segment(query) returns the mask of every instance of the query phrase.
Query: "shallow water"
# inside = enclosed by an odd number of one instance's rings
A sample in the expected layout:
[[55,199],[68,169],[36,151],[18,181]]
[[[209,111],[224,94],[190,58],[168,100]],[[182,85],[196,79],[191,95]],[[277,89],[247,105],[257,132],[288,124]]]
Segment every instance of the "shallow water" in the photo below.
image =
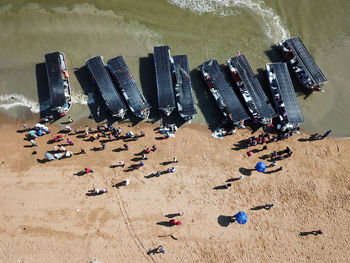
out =
[[91,113],[87,103],[94,98],[83,93],[92,89],[88,78],[81,68],[89,56],[102,55],[105,61],[118,55],[123,55],[136,79],[141,86],[156,112],[156,93],[154,79],[153,63],[149,56],[155,45],[165,44],[170,46],[172,54],[188,54],[198,113],[194,121],[199,123],[212,122],[217,116],[217,109],[208,96],[206,87],[196,69],[202,63],[208,59],[217,58],[220,64],[224,64],[226,59],[235,55],[237,50],[245,53],[253,69],[264,83],[265,63],[280,60],[279,53],[270,47],[283,38],[290,36],[300,36],[329,81],[325,88],[327,93],[313,94],[307,97],[300,93],[298,97],[305,119],[304,130],[311,132],[333,129],[336,136],[350,136],[350,125],[347,121],[350,104],[346,102],[350,92],[347,86],[350,77],[347,71],[350,65],[349,55],[350,47],[350,2],[346,0],[330,1],[291,1],[225,0],[163,0],[129,1],[125,0],[109,1],[104,0],[90,1],[36,1],[29,4],[23,1],[0,1],[0,47],[2,51],[0,55],[0,109],[15,115],[22,115],[24,105],[34,113],[47,107],[47,94],[42,94],[45,83],[44,53],[60,50],[66,54],[71,75],[74,104],[70,113],[75,118],[86,117]]

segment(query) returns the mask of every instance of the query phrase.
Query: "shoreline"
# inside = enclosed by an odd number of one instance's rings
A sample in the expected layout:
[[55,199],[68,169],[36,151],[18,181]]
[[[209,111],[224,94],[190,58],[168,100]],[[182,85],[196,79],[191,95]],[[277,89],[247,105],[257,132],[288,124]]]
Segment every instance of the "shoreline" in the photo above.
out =
[[[29,123],[33,126],[40,121],[40,113],[33,113],[27,112],[21,119],[12,117],[4,112],[0,112],[0,124],[4,123],[5,124],[4,120],[8,121],[13,124],[17,124],[23,125],[21,124]],[[70,126],[74,129],[82,129],[88,124],[94,127],[106,122],[106,120],[100,121],[102,122],[97,122],[93,119],[85,118],[82,117],[71,125]],[[151,119],[143,120],[137,124],[133,124],[133,122],[128,119],[124,120],[121,122],[115,122],[114,125],[122,125],[122,126],[126,125],[131,128],[133,127],[142,126],[146,124],[157,125],[157,124],[161,118],[155,122],[152,122]],[[179,129],[190,126],[197,126],[202,128],[205,127],[212,133],[207,123],[199,123],[193,122],[191,123],[186,123],[182,125]],[[345,140],[350,139],[350,136],[338,137],[331,135],[327,138],[337,140]],[[63,128],[68,124],[61,124],[57,122],[67,118],[65,117],[58,120],[54,123],[49,125],[54,125],[58,127]],[[301,124],[300,132],[303,134],[310,135],[313,134],[303,130],[302,125]],[[247,133],[252,131],[248,125],[246,129]],[[229,135],[231,138],[235,134]],[[258,131],[262,131],[260,127]],[[66,115],[69,116],[69,114]]]

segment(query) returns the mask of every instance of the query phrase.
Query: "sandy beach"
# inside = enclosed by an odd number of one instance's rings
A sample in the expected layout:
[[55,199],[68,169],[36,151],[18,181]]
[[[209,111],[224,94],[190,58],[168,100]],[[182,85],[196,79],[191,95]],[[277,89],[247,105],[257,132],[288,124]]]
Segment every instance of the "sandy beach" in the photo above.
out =
[[[129,151],[112,151],[124,146],[121,140],[106,143],[107,149],[96,152],[89,150],[100,145],[99,141],[89,142],[75,136],[68,136],[75,144],[66,148],[76,153],[83,147],[87,154],[75,155],[71,158],[43,163],[38,163],[37,158],[42,159],[46,151],[53,149],[54,144],[46,143],[59,131],[58,127],[51,125],[52,133],[38,138],[39,147],[23,147],[31,142],[24,140],[25,133],[15,132],[22,129],[22,124],[1,116],[1,143],[0,165],[1,169],[0,218],[0,257],[2,262],[91,262],[94,258],[100,262],[350,262],[350,141],[346,139],[327,139],[310,142],[307,134],[296,135],[287,140],[268,144],[266,150],[247,156],[247,149],[238,150],[235,145],[252,135],[249,130],[239,130],[235,135],[215,140],[206,126],[196,125],[186,125],[178,130],[175,138],[159,140],[160,134],[155,132],[156,124],[145,123],[132,127],[122,123],[123,136],[127,130],[138,134],[142,129],[147,136],[130,143]],[[232,181],[254,167],[263,155],[282,150],[288,146],[292,149],[293,155],[289,158],[278,162],[272,170],[283,166],[282,172],[264,174],[253,171],[241,180]],[[140,152],[155,143],[159,149],[149,154],[144,166],[137,170],[128,171],[128,166],[139,163]],[[248,221],[244,226],[228,220],[239,211],[245,211],[248,215]],[[183,222],[181,226],[167,227],[168,216],[183,210],[184,216],[174,218]],[[107,187],[108,193],[97,196],[87,196],[88,190],[95,188]],[[158,170],[162,171],[176,165],[176,172],[154,177],[150,176]],[[86,167],[93,169],[94,173],[81,176],[73,175]],[[274,207],[269,210],[251,210],[267,203],[273,203]],[[131,180],[127,187],[116,188],[112,185],[127,179]],[[146,254],[160,245],[164,247],[165,253]],[[320,230],[324,231],[322,235],[303,235],[299,233]],[[120,161],[126,161],[126,167],[109,168]],[[86,123],[75,123],[72,128],[83,129]],[[228,189],[219,189],[231,179],[232,186]],[[175,164],[163,164],[172,160],[175,155],[180,161]],[[261,144],[250,149],[262,149]],[[36,149],[37,155],[31,154]]]

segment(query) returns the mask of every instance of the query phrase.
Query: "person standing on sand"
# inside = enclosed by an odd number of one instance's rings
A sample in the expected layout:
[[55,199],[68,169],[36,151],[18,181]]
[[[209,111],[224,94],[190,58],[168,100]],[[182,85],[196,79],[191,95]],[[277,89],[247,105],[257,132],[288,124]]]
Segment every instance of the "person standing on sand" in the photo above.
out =
[[176,171],[176,168],[174,167],[170,168],[169,167],[167,171],[169,172],[167,173],[172,173]]
[[24,129],[28,131],[30,130],[30,127],[25,124],[23,124]]
[[30,141],[33,146],[38,147],[37,141],[36,143],[34,140],[32,140]]
[[103,143],[101,143],[102,150],[105,150],[106,149],[106,145]]
[[175,156],[173,159],[173,163],[177,163],[178,161],[178,160]]
[[89,129],[87,125],[85,127],[85,136],[88,137],[89,135]]
[[331,134],[331,130],[329,130],[322,135],[322,139],[323,139],[330,135]]
[[95,173],[94,172],[93,170],[89,168],[85,168],[84,170],[85,174],[91,173]]
[[124,144],[124,146],[125,150],[129,150],[130,148],[131,147],[127,144]]
[[125,166],[125,162],[124,161],[120,161],[119,164],[120,166],[124,168]]
[[73,119],[69,116],[68,118],[68,122],[71,123],[73,123]]
[[273,207],[275,206],[272,204],[268,204],[270,203],[267,204],[263,207],[267,210],[269,210]]
[[276,162],[272,162],[268,167],[272,167],[276,166],[277,163]]
[[312,234],[315,235],[323,234],[323,231],[322,230],[318,230],[316,231],[312,231]]

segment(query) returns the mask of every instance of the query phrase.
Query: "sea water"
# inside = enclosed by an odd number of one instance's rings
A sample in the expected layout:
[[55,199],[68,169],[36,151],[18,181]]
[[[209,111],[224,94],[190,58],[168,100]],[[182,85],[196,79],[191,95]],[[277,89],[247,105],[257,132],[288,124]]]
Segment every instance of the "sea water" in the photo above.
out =
[[90,114],[89,106],[94,100],[94,95],[81,86],[91,85],[93,91],[92,81],[82,80],[79,73],[88,58],[97,55],[102,55],[105,61],[119,55],[123,55],[133,74],[152,106],[152,111],[157,112],[157,104],[155,80],[151,54],[155,45],[170,45],[172,55],[188,54],[197,112],[194,122],[207,123],[217,116],[218,110],[208,94],[207,89],[198,71],[198,66],[208,59],[216,58],[220,64],[225,64],[226,59],[235,56],[238,50],[245,54],[253,69],[265,86],[265,64],[281,60],[275,44],[286,37],[300,36],[305,45],[328,79],[325,93],[315,93],[308,96],[298,91],[298,98],[305,120],[302,128],[309,132],[322,132],[330,128],[336,136],[350,136],[350,128],[348,114],[350,107],[349,99],[350,33],[350,0],[329,1],[321,0],[302,1],[252,0],[137,0],[53,1],[22,1],[0,1],[0,110],[18,118],[23,117],[23,110],[36,113],[49,107],[48,96],[42,94],[45,65],[44,54],[58,50],[66,54],[71,80],[73,104],[70,114],[74,119],[86,117]]

